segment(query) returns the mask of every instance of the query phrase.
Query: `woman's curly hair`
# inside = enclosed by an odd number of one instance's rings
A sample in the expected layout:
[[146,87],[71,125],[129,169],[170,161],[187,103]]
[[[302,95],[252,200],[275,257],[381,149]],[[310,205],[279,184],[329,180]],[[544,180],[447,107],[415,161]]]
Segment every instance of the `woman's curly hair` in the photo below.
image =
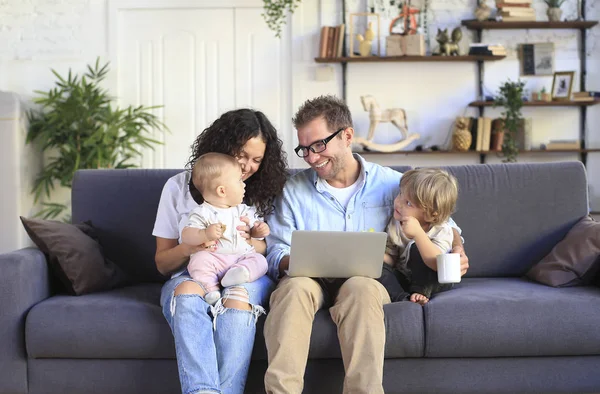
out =
[[[287,178],[287,164],[286,155],[282,148],[282,142],[278,137],[276,129],[262,112],[249,109],[239,109],[224,113],[198,136],[192,146],[192,152],[186,167],[190,170],[198,158],[205,153],[216,152],[236,156],[240,153],[247,141],[255,137],[259,137],[266,143],[265,154],[258,169],[246,182],[245,203],[256,207],[258,214],[263,217],[273,212],[273,202],[276,196],[281,193]],[[191,181],[189,187],[192,195],[196,202],[203,203],[203,198]]]

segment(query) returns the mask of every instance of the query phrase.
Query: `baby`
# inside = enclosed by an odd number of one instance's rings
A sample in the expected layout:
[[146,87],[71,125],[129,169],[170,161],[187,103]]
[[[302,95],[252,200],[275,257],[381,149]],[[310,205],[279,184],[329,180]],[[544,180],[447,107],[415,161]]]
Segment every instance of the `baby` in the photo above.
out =
[[[452,226],[448,222],[455,208],[458,195],[458,186],[455,177],[443,170],[431,168],[422,168],[408,171],[402,175],[400,183],[400,194],[395,198],[393,216],[387,227],[388,238],[382,276],[379,280],[389,292],[392,301],[409,300],[423,305],[428,302],[433,293],[449,289],[451,285],[438,284],[436,270],[436,256],[440,254],[450,252],[452,248],[453,234]],[[409,294],[403,289],[408,288]]]
[[264,256],[254,251],[254,247],[247,242],[236,228],[246,224],[239,218],[246,217],[250,219],[250,237],[263,240],[270,232],[267,224],[259,220],[255,209],[242,203],[245,192],[245,184],[242,180],[242,170],[234,157],[219,153],[207,153],[198,158],[193,167],[192,174],[192,182],[204,198],[204,202],[190,213],[187,225],[182,231],[182,242],[191,245],[200,245],[209,241],[216,241],[216,246],[210,250],[197,252],[191,256],[188,271],[191,277],[203,287],[205,301],[213,306],[221,297],[219,282],[225,288],[256,280],[267,272],[267,262]]

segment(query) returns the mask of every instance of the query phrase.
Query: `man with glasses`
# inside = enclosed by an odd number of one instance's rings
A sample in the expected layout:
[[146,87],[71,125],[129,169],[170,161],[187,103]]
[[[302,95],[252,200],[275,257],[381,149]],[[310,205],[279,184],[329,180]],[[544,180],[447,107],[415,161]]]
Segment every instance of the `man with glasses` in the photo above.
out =
[[[344,393],[382,393],[385,334],[383,305],[391,302],[388,293],[380,283],[373,279],[363,277],[329,280],[285,276],[289,261],[291,235],[294,230],[360,231],[383,231],[392,212],[394,199],[398,193],[401,174],[389,168],[365,161],[361,156],[352,153],[352,141],[354,133],[350,111],[344,102],[333,96],[323,96],[307,101],[301,106],[293,120],[300,144],[294,151],[312,167],[297,174],[286,183],[282,195],[276,200],[274,212],[268,219],[272,234],[267,238],[269,275],[280,282],[270,298],[270,311],[266,319],[264,332],[269,364],[265,378],[266,393],[301,393],[303,389],[303,378],[308,356],[314,314],[323,307],[328,307],[332,318],[337,327],[345,372]],[[460,253],[463,275],[468,268],[468,259],[464,252],[459,234],[455,233],[454,252]]]

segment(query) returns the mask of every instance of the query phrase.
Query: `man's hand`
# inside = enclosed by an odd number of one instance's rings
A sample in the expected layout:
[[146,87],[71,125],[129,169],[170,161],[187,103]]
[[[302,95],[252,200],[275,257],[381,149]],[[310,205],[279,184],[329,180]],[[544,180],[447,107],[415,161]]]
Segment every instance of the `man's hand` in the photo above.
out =
[[256,222],[256,224],[252,227],[251,232],[252,239],[253,238],[264,238],[270,234],[270,229],[267,223],[263,222]]
[[212,224],[207,227],[205,231],[206,231],[206,236],[209,241],[214,241],[222,237],[223,233],[223,226],[219,223],[215,223],[217,224]]
[[458,253],[460,254],[460,258],[461,276],[465,275],[469,267],[469,261],[468,257],[465,252],[463,247],[457,245],[452,248],[452,253]]
[[424,232],[419,222],[415,217],[409,216],[403,216],[400,221],[401,227],[404,234],[407,238],[412,239],[418,235]]

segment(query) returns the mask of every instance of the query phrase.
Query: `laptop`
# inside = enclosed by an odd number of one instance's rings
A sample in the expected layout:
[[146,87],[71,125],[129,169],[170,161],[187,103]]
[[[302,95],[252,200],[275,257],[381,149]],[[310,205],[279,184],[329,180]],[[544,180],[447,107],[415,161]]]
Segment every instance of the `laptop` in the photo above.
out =
[[386,244],[387,234],[383,232],[354,232],[332,231],[293,231],[292,236],[288,275],[292,277],[335,278],[347,278],[355,276],[361,276],[373,278],[379,278],[382,273],[382,267]]

